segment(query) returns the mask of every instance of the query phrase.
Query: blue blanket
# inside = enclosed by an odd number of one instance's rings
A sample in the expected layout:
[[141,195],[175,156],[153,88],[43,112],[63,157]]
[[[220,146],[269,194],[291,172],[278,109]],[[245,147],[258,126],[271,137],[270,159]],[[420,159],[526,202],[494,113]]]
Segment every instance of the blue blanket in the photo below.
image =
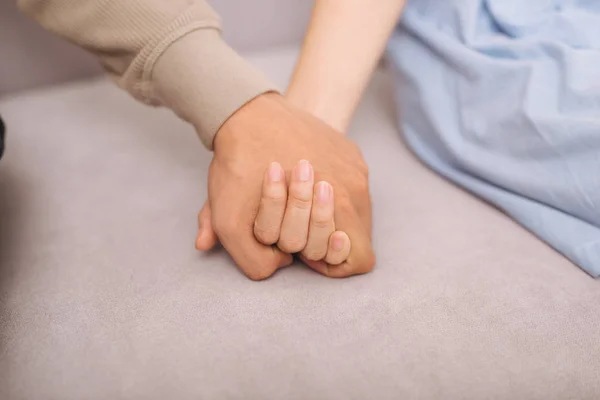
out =
[[497,206],[594,277],[600,276],[600,0],[409,0],[404,15],[388,46],[389,57],[395,67],[396,89],[401,124],[408,144],[425,163],[444,176]]

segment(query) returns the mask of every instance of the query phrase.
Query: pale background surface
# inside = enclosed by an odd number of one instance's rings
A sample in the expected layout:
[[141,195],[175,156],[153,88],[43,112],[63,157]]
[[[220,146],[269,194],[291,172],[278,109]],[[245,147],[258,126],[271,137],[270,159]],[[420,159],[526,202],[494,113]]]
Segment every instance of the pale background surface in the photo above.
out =
[[[19,12],[16,7],[16,0],[1,0],[0,8],[0,95],[12,91],[89,76],[100,72],[99,67],[92,57],[64,41],[50,35],[37,25]],[[211,4],[222,16],[226,40],[236,49],[243,51],[277,47],[300,41],[309,17],[312,1],[306,0],[212,0]]]

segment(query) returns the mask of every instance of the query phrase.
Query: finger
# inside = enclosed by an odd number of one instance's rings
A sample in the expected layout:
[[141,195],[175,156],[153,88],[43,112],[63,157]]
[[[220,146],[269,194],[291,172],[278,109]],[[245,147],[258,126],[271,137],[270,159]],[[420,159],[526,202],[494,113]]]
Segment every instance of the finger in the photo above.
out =
[[285,183],[285,174],[280,164],[274,161],[266,171],[263,183],[262,194],[259,210],[254,226],[254,233],[258,241],[266,245],[273,245],[279,240],[281,224],[284,216],[287,199],[287,189]]
[[350,239],[346,233],[341,231],[335,231],[329,238],[329,244],[325,260],[328,264],[334,266],[342,264],[349,256],[351,249],[351,243]]
[[319,273],[320,273],[325,276],[329,276],[327,272],[329,267],[327,263],[325,261],[321,260],[310,260],[307,258],[301,253],[299,257],[301,261],[312,269]]
[[308,260],[321,260],[328,254],[328,248],[329,238],[335,229],[333,216],[334,218],[333,187],[327,182],[322,181],[315,184],[315,192],[313,198],[307,243],[302,253]]
[[[337,265],[333,265],[328,263],[323,260],[319,261],[313,261],[300,257],[307,265],[316,271],[326,276],[333,278],[342,278],[354,275],[366,273],[371,271],[375,264],[375,258],[370,239],[370,233],[365,229],[362,219],[358,214],[349,200],[335,202],[334,218],[337,231],[331,237],[336,238],[339,233],[346,233],[351,244],[349,253],[345,261]],[[332,239],[330,247],[334,247],[334,241]],[[337,262],[337,259],[331,259],[332,262]]]
[[354,275],[358,275],[369,271],[358,272],[351,266],[345,262],[341,264],[334,266],[329,265],[328,263],[322,260],[316,261],[308,260],[302,256],[300,256],[301,260],[308,266],[312,269],[321,274],[327,277],[332,278],[346,278]]
[[335,266],[331,266],[326,262],[322,260],[317,261],[307,260],[304,256],[300,255],[300,259],[308,266],[312,269],[321,274],[327,277],[332,278],[344,278],[352,276],[369,272],[370,271],[363,271],[359,272],[351,265],[346,262]]
[[291,180],[285,213],[281,227],[279,240],[277,244],[280,249],[287,253],[295,253],[301,251],[305,247],[307,242],[313,193],[314,175],[313,169],[308,161],[302,160],[296,166],[292,172]]
[[[289,254],[283,252],[274,246],[268,246],[258,242],[254,235],[252,219],[254,220],[251,210],[242,210],[239,214],[227,216],[228,220],[222,224],[217,221],[213,221],[214,227],[220,227],[216,231],[218,237],[221,243],[237,265],[247,277],[253,280],[262,280],[268,278],[279,268],[289,265],[293,262],[293,257]],[[243,216],[251,216],[251,221],[244,221]]]
[[280,250],[273,246],[267,246],[260,243],[253,236],[248,239],[247,234],[245,238],[239,238],[232,240],[221,240],[222,244],[245,275],[254,280],[263,280],[271,276],[278,269],[290,265],[293,261],[293,256]]
[[337,278],[370,272],[373,268],[375,264],[375,257],[370,238],[370,232],[366,230],[363,220],[354,207],[350,200],[341,198],[335,204],[334,218],[337,231],[345,232],[350,240],[351,246],[350,251],[345,261],[338,265],[333,265],[329,264],[327,270],[325,271],[327,276]]
[[363,272],[356,272],[354,266],[345,262],[349,254],[351,246],[350,239],[344,232],[337,231],[331,235],[329,242],[329,249],[326,260],[311,260],[302,254],[300,255],[300,259],[308,266],[312,269],[328,277],[335,278],[341,278],[357,274]]
[[207,200],[198,215],[198,232],[195,244],[196,249],[203,251],[207,251],[213,248],[217,244],[218,240],[216,235],[212,226],[211,217],[211,209],[208,200]]

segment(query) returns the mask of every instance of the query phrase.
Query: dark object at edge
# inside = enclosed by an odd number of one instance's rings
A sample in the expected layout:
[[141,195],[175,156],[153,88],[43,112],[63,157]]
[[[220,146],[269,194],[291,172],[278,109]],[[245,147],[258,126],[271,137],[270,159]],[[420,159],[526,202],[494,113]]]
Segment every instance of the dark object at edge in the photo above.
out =
[[1,158],[4,151],[4,147],[5,129],[5,125],[0,116],[0,158]]

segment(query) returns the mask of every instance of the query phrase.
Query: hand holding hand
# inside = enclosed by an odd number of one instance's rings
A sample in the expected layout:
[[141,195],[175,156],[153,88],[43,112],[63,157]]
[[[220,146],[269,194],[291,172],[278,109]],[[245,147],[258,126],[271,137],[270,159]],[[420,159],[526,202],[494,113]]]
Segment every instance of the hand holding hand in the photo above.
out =
[[[303,259],[316,270],[330,277],[343,277],[370,271],[375,263],[370,241],[371,221],[371,208],[368,187],[367,168],[356,145],[322,122],[306,113],[292,107],[280,95],[271,94],[260,96],[235,113],[221,128],[215,140],[215,153],[209,173],[209,201],[201,213],[202,230],[197,244],[200,249],[207,249],[213,246],[218,238],[244,273],[253,279],[263,279],[275,272],[278,268],[291,262],[291,256],[277,247],[264,245],[257,240],[254,234],[255,221],[259,212],[261,200],[261,183],[267,166],[277,159],[285,172],[291,176],[295,164],[302,159],[309,160],[314,168],[311,179],[326,180],[335,192],[334,203],[334,217],[337,229],[346,233],[352,244],[350,253],[346,261],[338,265],[308,260],[305,253]],[[300,239],[292,235],[291,240],[286,239],[279,245],[288,251],[302,250]],[[291,213],[289,218],[306,218],[306,208],[303,214]],[[284,217],[280,233],[290,231]],[[290,188],[291,195],[297,191]]]
[[254,233],[259,242],[268,245],[276,245],[283,251],[290,254],[300,252],[303,259],[310,261],[319,261],[323,260],[330,265],[338,265],[345,261],[349,255],[351,246],[350,240],[347,234],[341,231],[335,231],[334,212],[334,194],[333,187],[326,180],[314,184],[314,172],[310,163],[303,159],[295,166],[290,175],[289,194],[284,170],[278,162],[271,163],[264,177],[261,201],[259,211],[254,226]]

